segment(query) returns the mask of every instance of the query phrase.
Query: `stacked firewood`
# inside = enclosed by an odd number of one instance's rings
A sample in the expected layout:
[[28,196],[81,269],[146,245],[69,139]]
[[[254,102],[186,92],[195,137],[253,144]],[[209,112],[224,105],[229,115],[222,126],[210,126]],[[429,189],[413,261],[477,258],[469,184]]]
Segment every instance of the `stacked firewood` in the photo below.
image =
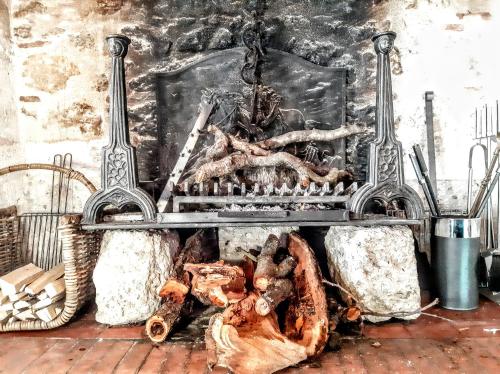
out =
[[0,323],[11,323],[16,321],[41,320],[47,322],[54,320],[62,311],[64,306],[65,289],[64,272],[64,264],[59,264],[47,272],[31,263],[0,277]]
[[146,333],[153,342],[159,343],[165,340],[179,320],[191,312],[194,298],[206,305],[214,305],[223,309],[211,317],[205,336],[209,367],[225,368],[237,373],[271,373],[298,363],[321,353],[326,345],[330,335],[338,326],[349,324],[361,325],[361,312],[352,302],[350,306],[344,306],[326,297],[322,276],[313,252],[305,240],[295,233],[284,235],[280,238],[270,235],[256,258],[250,254],[244,263],[237,265],[227,264],[222,261],[205,262],[215,243],[209,244],[205,231],[200,231],[190,238],[176,261],[173,275],[166,283],[160,293],[163,298],[163,305],[146,323]]

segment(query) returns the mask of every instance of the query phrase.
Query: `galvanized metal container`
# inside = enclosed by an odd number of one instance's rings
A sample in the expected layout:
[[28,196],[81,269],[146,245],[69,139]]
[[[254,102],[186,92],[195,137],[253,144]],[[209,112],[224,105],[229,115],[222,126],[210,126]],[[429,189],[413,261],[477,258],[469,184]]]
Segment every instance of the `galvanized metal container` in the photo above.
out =
[[437,291],[441,306],[447,309],[458,310],[471,310],[477,308],[479,295],[478,290],[478,264],[480,253],[480,236],[481,218],[470,219],[462,217],[441,217],[433,219],[433,230],[431,256],[432,265]]

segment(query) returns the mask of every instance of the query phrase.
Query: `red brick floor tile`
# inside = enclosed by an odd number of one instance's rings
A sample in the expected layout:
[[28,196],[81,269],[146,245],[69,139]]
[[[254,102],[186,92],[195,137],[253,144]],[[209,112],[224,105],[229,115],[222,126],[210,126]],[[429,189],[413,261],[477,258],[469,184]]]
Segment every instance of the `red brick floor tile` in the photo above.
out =
[[167,353],[167,357],[163,362],[160,368],[160,373],[177,374],[185,374],[191,352],[192,347],[188,345],[180,344],[172,344],[171,349]]
[[423,359],[433,363],[434,367],[434,371],[443,373],[452,370],[457,370],[456,363],[448,357],[442,349],[443,345],[452,344],[452,342],[438,342],[431,340],[419,340],[419,344],[418,346],[421,353],[422,353]]
[[380,348],[376,348],[371,346],[371,342],[365,341],[359,341],[357,345],[358,345],[358,350],[359,356],[364,366],[370,374],[384,374],[390,372],[390,369],[384,355],[380,354]]
[[148,374],[159,373],[164,363],[167,359],[168,352],[174,347],[174,344],[165,344],[158,346],[153,346],[147,357],[145,358],[144,362],[139,371],[139,373],[144,374]]
[[113,345],[109,350],[107,354],[103,357],[99,364],[98,368],[94,373],[114,373],[115,368],[121,363],[121,361],[126,355],[132,346],[134,342],[132,341],[120,340],[122,341],[115,341]]
[[197,346],[192,349],[186,369],[186,374],[201,374],[209,372],[207,364],[207,353],[203,346]]
[[152,344],[148,342],[134,342],[132,346],[115,369],[116,373],[130,374],[135,373],[142,367],[150,353],[153,348]]
[[100,339],[117,339],[138,340],[142,340],[146,339],[144,330],[144,326],[115,326],[113,327],[108,327],[103,329],[99,336]]
[[484,368],[484,372],[500,372],[500,339],[463,339],[456,342],[458,347],[462,348],[464,352],[468,352],[469,357],[483,368]]
[[365,324],[363,328],[363,336],[374,339],[405,339],[411,337],[410,333],[403,323],[387,323],[378,325],[374,324]]
[[330,373],[337,373],[343,371],[342,363],[340,359],[340,352],[325,352],[321,357],[321,371],[319,371],[323,374]]
[[340,361],[344,369],[344,373],[350,373],[363,374],[368,373],[364,365],[362,360],[360,359],[356,342],[350,342],[343,345],[341,351],[340,349],[339,355]]
[[388,339],[386,340],[382,340],[378,343],[381,345],[377,348],[372,346],[376,351],[372,353],[380,357],[381,362],[383,362],[388,369],[388,372],[395,373],[410,373],[414,371],[408,362],[408,358],[404,349],[403,342],[408,339],[394,339],[392,340]]
[[401,339],[397,341],[398,348],[403,356],[404,356],[403,367],[400,372],[417,373],[430,373],[434,371],[435,367],[432,361],[423,355],[420,345],[422,341],[421,339]]
[[113,349],[114,343],[113,341],[97,341],[72,367],[69,371],[69,373],[77,374],[94,372],[100,369],[101,363],[108,353]]
[[445,321],[435,321],[432,323],[430,322],[418,324],[414,324],[412,323],[405,326],[409,333],[412,338],[419,338],[451,340],[459,338],[460,334],[458,329],[450,323]]
[[44,339],[37,339],[35,340],[18,338],[19,339],[4,340],[0,342],[0,373],[11,374],[21,373],[25,369],[29,367],[31,363],[40,357],[54,345],[56,344],[56,341],[52,341]]
[[53,374],[66,373],[80,357],[84,355],[87,349],[91,348],[95,342],[91,340],[80,340],[57,340],[57,343],[54,345],[41,356],[30,364],[30,368],[22,373],[30,374],[49,373]]

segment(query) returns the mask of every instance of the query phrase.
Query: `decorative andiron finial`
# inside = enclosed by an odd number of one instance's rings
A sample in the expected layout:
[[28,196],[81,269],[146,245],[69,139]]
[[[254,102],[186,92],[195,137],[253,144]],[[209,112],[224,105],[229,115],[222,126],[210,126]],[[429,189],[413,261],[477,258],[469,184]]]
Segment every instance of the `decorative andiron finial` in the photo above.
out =
[[389,54],[392,49],[394,45],[394,41],[396,38],[396,33],[389,31],[378,33],[371,38],[374,43],[374,47],[377,54],[381,53],[382,54]]
[[423,207],[421,199],[415,191],[405,183],[404,178],[402,145],[397,139],[395,134],[393,108],[391,75],[389,54],[392,49],[396,36],[394,32],[389,31],[376,34],[372,39],[377,56],[376,116],[376,139],[370,144],[368,172],[368,180],[352,197],[350,204],[351,211],[361,214],[367,212],[371,202],[378,202],[388,206],[394,205],[403,206],[408,218],[419,219],[423,217]]
[[108,44],[109,52],[112,57],[119,57],[124,58],[128,51],[128,45],[132,42],[129,38],[123,35],[114,34],[107,37],[106,36],[106,40]]
[[106,38],[112,61],[112,65],[109,94],[110,98],[110,121],[109,144],[102,149],[101,166],[101,189],[93,194],[86,202],[83,213],[83,224],[95,224],[102,209],[107,205],[112,205],[120,208],[129,204],[137,205],[143,213],[145,221],[151,222],[155,220],[156,207],[152,199],[144,190],[139,187],[135,149],[130,145],[127,109],[125,83],[124,57],[126,56],[130,39],[121,35],[112,35]]

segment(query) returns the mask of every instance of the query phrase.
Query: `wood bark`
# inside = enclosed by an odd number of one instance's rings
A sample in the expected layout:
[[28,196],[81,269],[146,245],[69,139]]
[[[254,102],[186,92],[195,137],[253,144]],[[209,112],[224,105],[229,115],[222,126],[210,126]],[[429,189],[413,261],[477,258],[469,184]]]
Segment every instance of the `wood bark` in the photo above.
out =
[[273,373],[307,359],[307,348],[286,337],[280,330],[277,319],[275,311],[265,316],[258,315],[255,310],[255,304],[259,296],[254,290],[249,296],[238,303],[232,305],[221,314],[215,314],[211,319],[205,335],[205,341],[208,352],[208,363],[210,368],[225,368],[239,374],[260,374]]
[[146,321],[146,335],[155,343],[160,343],[165,340],[177,322],[190,312],[193,301],[188,295],[191,285],[190,276],[184,269],[185,262],[194,263],[209,261],[218,255],[217,247],[218,243],[215,234],[214,230],[199,230],[194,235],[187,239],[186,243],[176,259],[172,273],[170,277],[160,291],[162,299],[162,306]]
[[296,302],[290,302],[290,306],[286,314],[285,329],[287,337],[306,347],[308,356],[314,356],[322,352],[328,338],[328,312],[325,291],[322,282],[322,275],[312,250],[304,239],[295,233],[289,234],[288,247],[289,252],[297,261],[297,265],[294,270],[293,275],[293,279],[296,292]]
[[[328,317],[326,299],[321,274],[313,253],[305,241],[296,234],[289,235],[288,250],[297,263],[292,274],[292,279],[282,278],[274,279],[267,286],[266,292],[273,293],[279,298],[286,294],[286,289],[291,283],[293,296],[288,305],[285,313],[286,317],[284,327],[280,328],[276,312],[272,309],[264,315],[259,314],[259,302],[263,295],[257,290],[251,292],[247,297],[235,304],[230,305],[223,313],[212,316],[205,340],[208,353],[208,366],[226,368],[236,373],[272,373],[319,354],[323,350],[328,338]],[[276,237],[272,237],[266,243],[262,252],[268,257],[272,257],[278,246]],[[263,263],[258,263],[255,275],[263,268]],[[265,269],[272,268],[270,262],[266,260]]]
[[192,274],[192,282],[191,293],[205,305],[213,305],[221,307],[225,307],[242,299],[247,296],[245,273],[241,267],[224,264],[223,260],[210,264],[185,264],[184,269]]
[[335,183],[344,178],[351,177],[348,172],[336,169],[322,170],[325,174],[318,174],[320,168],[309,165],[300,159],[286,152],[273,153],[271,149],[282,147],[292,143],[314,141],[330,141],[344,137],[365,132],[365,127],[354,125],[333,130],[308,130],[294,131],[256,143],[249,143],[233,135],[223,133],[218,127],[211,125],[207,130],[215,136],[215,143],[205,151],[204,157],[199,157],[186,175],[189,183],[198,183],[207,181],[212,178],[225,176],[239,170],[261,167],[283,167],[293,170],[298,174],[300,183],[306,186],[312,181],[319,184],[330,182]]
[[319,175],[309,168],[305,162],[298,158],[286,152],[278,152],[265,156],[257,156],[245,154],[233,153],[219,160],[207,163],[201,166],[187,179],[188,183],[198,183],[205,182],[213,178],[225,176],[240,170],[264,167],[283,167],[295,171],[298,176],[299,183],[305,187],[309,185],[311,181],[321,185],[325,183],[330,183],[335,184],[343,179],[351,177],[350,173],[344,170],[333,168],[324,176]]
[[366,129],[358,124],[348,126],[344,126],[333,130],[321,130],[317,129],[293,131],[256,143],[256,145],[262,149],[273,149],[283,147],[290,144],[297,143],[314,141],[315,142],[326,142],[366,132]]
[[267,239],[260,253],[257,258],[257,264],[254,275],[253,282],[255,289],[262,291],[266,291],[269,285],[273,282],[275,278],[282,278],[287,276],[293,269],[296,265],[296,262],[294,258],[290,256],[286,257],[279,265],[274,262],[274,257],[278,249],[281,240],[275,235],[271,234]]
[[275,279],[267,288],[265,293],[260,296],[257,300],[255,305],[255,309],[258,314],[262,316],[268,315],[272,311],[282,302],[292,296],[294,289],[292,281],[289,279]]

